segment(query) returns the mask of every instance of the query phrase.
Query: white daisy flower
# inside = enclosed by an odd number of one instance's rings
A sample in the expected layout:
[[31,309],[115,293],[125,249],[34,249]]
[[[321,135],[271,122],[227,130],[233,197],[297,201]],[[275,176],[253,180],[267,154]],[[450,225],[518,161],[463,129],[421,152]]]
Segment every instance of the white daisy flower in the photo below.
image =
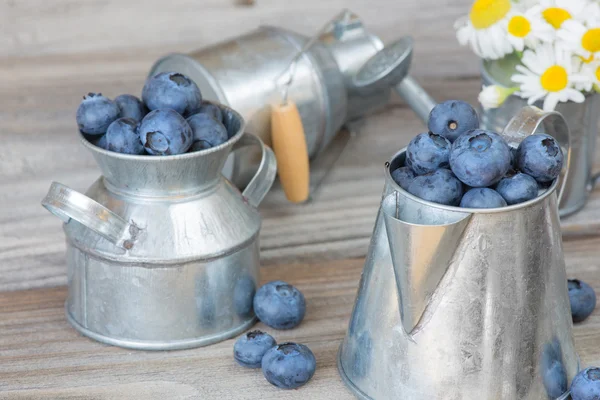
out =
[[[586,26],[582,22],[575,20],[568,20],[563,23],[561,28],[557,33],[557,37],[564,41],[566,47],[577,55],[581,56],[584,61],[588,62],[593,60],[600,56],[600,20],[596,20],[595,24]],[[597,8],[599,6],[595,4]]]
[[596,5],[588,0],[540,0],[541,13],[546,22],[552,26],[556,30],[560,29],[563,23],[568,20],[572,20],[587,21],[596,17]]
[[506,30],[506,26],[507,20],[513,10],[513,6],[510,0],[475,0],[472,6],[468,17],[458,20],[455,26],[457,30],[457,38],[461,45],[470,45],[474,52],[479,56],[485,59],[499,59],[513,51],[513,49],[507,37]]
[[487,86],[483,86],[481,91],[478,97],[478,99],[483,108],[486,109],[498,108],[505,102],[507,98],[518,90],[518,88],[507,88],[502,86],[494,85],[489,85]]
[[553,111],[558,102],[573,101],[579,103],[584,102],[584,95],[573,87],[578,83],[585,82],[586,78],[575,69],[576,65],[571,54],[559,46],[554,46],[550,44],[541,44],[535,51],[527,49],[523,54],[522,65],[517,65],[516,69],[519,73],[512,76],[511,80],[519,85],[519,91],[515,93],[528,100],[528,104],[533,104],[539,100],[544,99],[543,106],[544,111]]
[[533,48],[540,42],[551,42],[554,38],[554,28],[546,22],[542,16],[542,9],[540,5],[535,5],[527,10],[526,13],[516,12],[508,19],[507,28],[508,40],[516,51],[523,51],[525,46]]
[[576,83],[575,87],[580,90],[586,91],[590,92],[593,88],[596,91],[600,91],[600,60],[595,60],[589,63],[582,63],[581,70],[581,74],[588,79],[584,82]]

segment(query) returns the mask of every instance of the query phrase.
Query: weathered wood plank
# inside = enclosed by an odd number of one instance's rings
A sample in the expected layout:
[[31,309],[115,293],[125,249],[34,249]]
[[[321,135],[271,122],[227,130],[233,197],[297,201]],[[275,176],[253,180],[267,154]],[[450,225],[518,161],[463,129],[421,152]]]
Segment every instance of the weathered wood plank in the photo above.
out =
[[[268,384],[259,371],[244,369],[235,365],[231,355],[233,339],[206,348],[169,352],[150,352],[132,351],[103,345],[82,337],[69,327],[65,319],[63,305],[67,293],[63,287],[0,293],[0,399],[78,399],[82,398],[117,399],[162,399],[166,393],[169,399],[353,399],[342,383],[336,369],[336,352],[346,330],[363,264],[363,259],[348,259],[316,264],[279,265],[263,268],[263,281],[285,279],[303,291],[307,300],[307,317],[298,328],[288,331],[274,331],[259,323],[256,327],[273,333],[278,341],[295,341],[307,344],[316,355],[318,368],[312,381],[300,390],[281,391]],[[565,248],[568,276],[582,279],[590,283],[596,290],[600,290],[600,266],[596,261],[600,238],[565,242]],[[596,311],[588,320],[574,327],[575,341],[583,366],[600,365],[600,312]]]
[[[477,73],[478,68],[475,57],[470,50],[459,46],[455,37],[453,24],[457,17],[467,13],[471,0],[452,1],[448,0],[401,1],[381,0],[366,2],[361,0],[331,1],[307,0],[300,3],[274,0],[256,0],[252,6],[243,6],[236,0],[171,1],[165,10],[165,3],[157,0],[123,2],[118,0],[90,1],[57,0],[49,2],[41,0],[0,1],[0,24],[3,29],[0,38],[0,71],[24,75],[25,71],[41,71],[41,74],[29,74],[28,79],[44,79],[58,75],[66,78],[73,75],[88,76],[91,70],[102,73],[100,67],[103,63],[90,65],[82,61],[89,68],[74,68],[76,59],[104,57],[115,54],[118,61],[122,59],[144,61],[140,66],[146,71],[158,56],[174,51],[186,52],[246,33],[260,25],[280,26],[307,35],[313,34],[328,20],[344,8],[348,8],[362,17],[367,27],[386,42],[408,34],[415,36],[417,49],[414,59],[415,73],[419,75],[458,76]],[[11,77],[0,73],[0,80],[11,82]],[[18,68],[6,70],[7,65],[12,67],[18,64]],[[48,64],[60,67],[47,69]]]

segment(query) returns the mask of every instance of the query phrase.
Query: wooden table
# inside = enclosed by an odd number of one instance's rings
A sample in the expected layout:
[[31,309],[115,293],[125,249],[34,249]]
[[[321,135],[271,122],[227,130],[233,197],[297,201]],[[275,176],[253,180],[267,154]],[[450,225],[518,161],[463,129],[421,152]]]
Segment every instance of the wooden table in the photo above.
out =
[[[170,352],[138,352],[103,345],[82,337],[67,325],[63,311],[66,289],[64,238],[59,221],[38,205],[53,179],[84,191],[100,173],[91,158],[76,141],[74,114],[82,94],[96,90],[112,97],[122,93],[139,93],[150,62],[166,50],[156,47],[131,53],[118,44],[117,51],[107,52],[115,41],[112,36],[103,41],[91,35],[93,47],[77,49],[85,54],[59,55],[64,38],[58,33],[45,43],[50,54],[38,59],[19,55],[14,49],[0,49],[6,57],[0,65],[0,83],[5,83],[0,94],[1,183],[0,190],[0,399],[352,399],[336,372],[335,356],[346,329],[383,186],[382,170],[384,161],[425,127],[399,99],[394,99],[388,107],[352,125],[351,139],[331,170],[316,159],[313,178],[323,180],[306,205],[289,205],[277,184],[260,207],[264,220],[261,236],[263,280],[282,279],[298,286],[305,294],[309,305],[306,318],[299,328],[289,331],[272,331],[278,341],[292,340],[307,344],[317,356],[318,370],[311,383],[296,391],[277,390],[266,382],[259,372],[236,367],[232,359],[233,339],[201,349]],[[480,81],[474,77],[473,58],[467,51],[454,48],[436,40],[452,34],[451,25],[418,37],[426,52],[416,54],[418,77],[424,70],[440,77],[421,79],[426,89],[438,100],[456,98],[475,103]],[[600,291],[600,191],[594,192],[585,210],[562,221],[568,276],[584,279]],[[600,364],[600,311],[575,328],[576,343],[584,365]],[[11,46],[19,44],[36,53],[35,37],[13,32]],[[340,5],[310,0],[322,7],[316,27]],[[468,0],[459,6],[443,5],[449,22],[465,9]],[[86,17],[91,27],[102,26],[104,19],[93,8]],[[18,2],[7,2],[0,11],[10,17],[22,5]],[[387,19],[385,36],[392,39],[397,17]],[[403,16],[411,24],[420,7],[413,3],[414,13]],[[284,11],[280,9],[265,19],[275,23]],[[118,11],[119,1],[109,0],[106,6]],[[450,67],[455,78],[441,77],[441,73]],[[248,27],[263,19],[262,15],[250,12],[254,19]],[[367,2],[352,1],[369,13]],[[465,64],[468,77],[456,79]],[[65,1],[65,12],[78,5]],[[452,64],[433,62],[440,56]],[[53,22],[39,15],[45,27]],[[188,12],[179,7],[179,16]],[[343,134],[334,145],[341,145]],[[245,15],[237,9],[235,15]]]

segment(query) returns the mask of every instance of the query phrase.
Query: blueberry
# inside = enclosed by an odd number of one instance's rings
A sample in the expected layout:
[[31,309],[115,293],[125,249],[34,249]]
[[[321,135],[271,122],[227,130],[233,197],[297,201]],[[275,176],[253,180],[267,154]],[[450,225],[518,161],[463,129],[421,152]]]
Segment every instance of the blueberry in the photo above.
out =
[[272,281],[262,286],[256,293],[253,304],[255,312],[260,321],[273,328],[278,329],[290,329],[298,326],[304,317],[306,309],[305,299],[302,293],[293,286],[281,281]]
[[500,181],[496,187],[496,191],[502,196],[508,205],[521,203],[532,199],[536,197],[538,193],[538,184],[534,178],[526,174],[519,172],[509,171],[509,173]]
[[133,119],[139,123],[148,112],[146,106],[135,96],[127,94],[122,95],[118,96],[114,100],[119,107],[120,111],[120,118],[129,118]]
[[238,279],[234,287],[233,299],[234,303],[234,309],[237,315],[241,318],[247,318],[251,316],[253,312],[253,301],[256,291],[256,287],[253,277],[246,275]]
[[265,377],[271,384],[283,389],[295,389],[307,383],[313,377],[316,367],[316,360],[311,350],[305,345],[293,343],[284,343],[272,348],[267,351],[262,360],[262,370]]
[[507,203],[499,193],[492,189],[488,188],[474,188],[467,191],[462,198],[460,203],[460,207],[469,208],[495,208],[507,206]]
[[106,149],[106,135],[93,135],[83,134],[86,140],[94,145],[103,149]]
[[421,133],[411,140],[406,151],[406,165],[410,167],[417,175],[420,175],[433,172],[440,168],[449,168],[449,158],[451,143],[445,138],[433,133]]
[[392,178],[399,186],[405,190],[408,190],[409,185],[413,181],[415,177],[415,173],[413,171],[410,167],[401,167],[394,170],[391,174]]
[[234,343],[234,358],[240,366],[251,368],[260,368],[263,357],[268,350],[276,346],[276,341],[272,336],[259,330],[254,330],[243,335]]
[[434,172],[416,177],[409,186],[408,192],[416,196],[425,200],[447,205],[458,205],[463,193],[462,183],[458,180],[450,170],[446,169],[440,169]]
[[217,105],[209,103],[203,103],[199,108],[191,112],[189,115],[190,116],[200,113],[207,114],[214,118],[216,120],[220,122],[224,121],[223,120],[223,116],[221,110]]
[[568,280],[568,291],[573,322],[582,322],[591,315],[596,305],[596,297],[594,289],[581,280],[574,279],[572,280]]
[[492,132],[478,129],[472,130],[462,135],[453,143],[450,155],[450,166],[455,175],[464,183],[472,187],[486,187],[491,186],[500,181],[510,168],[510,148],[501,136]]
[[189,78],[182,74],[174,72],[163,72],[152,77],[147,80],[142,91],[142,98],[147,107],[151,110],[164,109],[172,109],[183,115],[188,114],[200,107],[202,100],[201,92],[195,83]]
[[539,182],[550,182],[559,176],[563,163],[563,154],[560,147],[553,137],[545,134],[537,134],[526,137],[520,144],[517,151],[517,165],[520,170],[536,179]]
[[479,120],[475,109],[466,102],[457,100],[450,100],[436,105],[431,111],[429,116],[428,125],[429,131],[447,138],[450,142],[454,142],[460,135],[470,130],[479,129]]
[[217,146],[227,141],[228,137],[228,133],[224,125],[220,122],[214,119],[210,114],[198,113],[188,118],[187,121],[193,132],[193,144],[191,150],[194,151],[206,149]]
[[138,129],[138,124],[134,119],[128,118],[119,118],[112,123],[108,128],[106,135],[104,135],[106,142],[106,149],[115,152],[126,154],[133,154],[138,155],[144,153],[144,148],[140,140]]
[[600,368],[590,367],[578,373],[573,380],[571,386],[571,396],[572,400],[600,400]]
[[171,155],[185,153],[190,147],[193,141],[193,134],[191,128],[183,117],[173,110],[167,109],[163,109],[153,111],[146,115],[140,124],[139,131],[141,142],[148,153],[154,155]]
[[80,131],[86,134],[93,135],[100,135],[106,133],[109,125],[119,117],[119,108],[117,104],[100,93],[88,93],[83,99],[77,110],[76,118]]

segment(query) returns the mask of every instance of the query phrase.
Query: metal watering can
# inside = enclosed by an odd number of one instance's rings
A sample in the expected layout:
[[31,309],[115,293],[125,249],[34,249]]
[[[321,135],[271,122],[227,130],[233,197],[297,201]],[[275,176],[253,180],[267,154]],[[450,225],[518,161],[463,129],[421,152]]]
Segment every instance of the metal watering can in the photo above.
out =
[[[196,82],[203,94],[204,98],[228,105],[241,113],[248,122],[248,131],[258,136],[269,146],[273,145],[272,135],[279,134],[281,141],[273,148],[276,153],[282,186],[290,201],[299,202],[308,197],[309,185],[308,158],[313,159],[326,148],[344,124],[388,103],[392,88],[400,94],[422,119],[426,120],[435,103],[412,78],[406,76],[411,62],[412,40],[406,37],[386,52],[381,40],[365,28],[358,16],[345,9],[312,38],[291,32],[282,28],[265,26],[244,35],[186,55],[173,53],[157,61],[151,69],[150,75],[167,71],[176,71],[187,75]],[[250,149],[235,152],[225,165],[224,174],[240,187],[244,187],[259,166],[260,154]],[[291,118],[284,118],[283,123],[271,124],[272,109],[286,103],[288,98],[295,104]],[[370,61],[370,68],[359,70]],[[274,126],[279,127],[279,132],[273,132]]]
[[[245,330],[255,322],[252,304],[259,273],[259,251],[258,236],[262,220],[256,208],[272,185],[277,170],[273,153],[256,137],[245,133],[242,116],[227,107],[221,107],[230,139],[224,144],[207,150],[171,156],[142,156],[121,154],[104,150],[82,138],[82,143],[94,156],[103,174],[83,195],[55,181],[41,204],[63,221],[67,242],[68,297],[65,308],[68,320],[79,332],[96,340],[117,346],[148,350],[172,350],[207,345],[232,337]],[[242,193],[220,173],[231,151],[251,146],[258,148],[262,156],[259,169]]]
[[[404,164],[405,150],[400,150],[385,167],[385,188],[348,331],[339,351],[338,365],[341,377],[360,399],[448,400],[542,400],[564,398],[567,394],[556,383],[558,377],[570,382],[580,368],[572,334],[572,325],[557,205],[567,177],[565,167],[562,176],[536,198],[524,203],[496,209],[467,209],[428,202],[409,194],[392,181],[391,172]],[[540,128],[556,138],[565,151],[565,166],[570,157],[568,129],[565,121],[559,113],[545,113],[534,107],[525,107],[517,114],[502,133],[511,145]]]

